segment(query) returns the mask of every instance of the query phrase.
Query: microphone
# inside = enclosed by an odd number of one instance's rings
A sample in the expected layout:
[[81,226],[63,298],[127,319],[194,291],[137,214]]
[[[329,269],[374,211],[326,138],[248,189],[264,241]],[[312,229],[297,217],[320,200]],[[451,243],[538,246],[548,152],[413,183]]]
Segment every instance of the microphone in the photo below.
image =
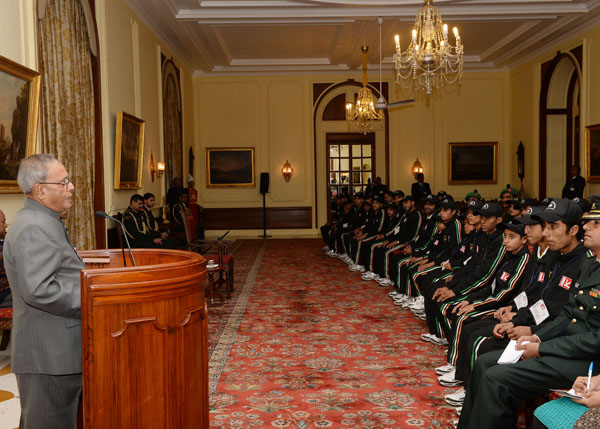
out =
[[[124,227],[123,223],[117,219],[108,215],[105,211],[95,211],[95,217],[103,218],[111,220],[118,223],[121,227],[123,235],[129,251],[131,258],[135,267],[137,265],[133,255],[132,249],[128,240],[127,234]],[[124,263],[125,268],[127,266],[126,262],[124,246],[122,244],[122,251]]]

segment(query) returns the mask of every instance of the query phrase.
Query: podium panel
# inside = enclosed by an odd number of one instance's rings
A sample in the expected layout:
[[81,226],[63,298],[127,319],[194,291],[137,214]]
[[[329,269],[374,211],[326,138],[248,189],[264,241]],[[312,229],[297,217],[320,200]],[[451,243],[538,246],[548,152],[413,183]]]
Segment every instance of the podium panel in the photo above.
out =
[[207,310],[204,289],[206,275],[205,260],[197,253],[176,250],[138,249],[133,252],[138,266],[133,268],[131,260],[127,255],[127,267],[123,267],[123,258],[120,250],[80,252],[89,267],[82,271],[82,322],[84,394],[83,398],[84,424],[85,429],[109,428],[132,429],[145,428],[168,429],[193,428],[207,428],[209,419],[208,398],[208,356]]

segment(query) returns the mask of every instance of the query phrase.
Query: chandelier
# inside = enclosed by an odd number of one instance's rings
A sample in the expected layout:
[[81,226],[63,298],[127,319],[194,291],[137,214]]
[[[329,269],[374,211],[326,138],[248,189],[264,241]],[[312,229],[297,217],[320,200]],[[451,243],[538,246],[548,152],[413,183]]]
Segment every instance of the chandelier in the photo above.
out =
[[383,117],[383,113],[375,109],[375,99],[371,91],[367,86],[367,58],[368,46],[364,45],[361,49],[362,55],[362,66],[363,70],[362,79],[362,87],[359,91],[357,96],[356,103],[346,103],[346,119],[349,123],[350,127],[362,129],[364,134],[376,128],[376,124],[379,124]]
[[432,88],[440,88],[446,83],[453,83],[462,79],[463,69],[463,48],[457,27],[452,28],[457,44],[453,47],[448,40],[448,24],[443,24],[441,14],[438,8],[432,5],[433,0],[424,0],[424,5],[418,12],[412,32],[412,40],[405,52],[401,51],[399,35],[395,35],[395,48],[396,52],[394,56],[397,83],[402,82],[405,87],[410,86],[411,80],[415,90],[423,90],[430,96]]

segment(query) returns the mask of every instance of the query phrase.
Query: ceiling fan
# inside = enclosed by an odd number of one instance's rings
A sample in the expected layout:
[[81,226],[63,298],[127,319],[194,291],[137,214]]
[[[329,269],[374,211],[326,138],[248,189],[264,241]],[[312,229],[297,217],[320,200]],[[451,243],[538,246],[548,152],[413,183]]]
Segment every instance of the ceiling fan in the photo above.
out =
[[379,92],[380,96],[375,106],[376,109],[387,109],[416,102],[414,99],[408,99],[390,103],[386,103],[382,91],[382,26],[383,18],[378,16],[379,32],[379,43],[380,47],[379,66],[379,84],[380,82]]

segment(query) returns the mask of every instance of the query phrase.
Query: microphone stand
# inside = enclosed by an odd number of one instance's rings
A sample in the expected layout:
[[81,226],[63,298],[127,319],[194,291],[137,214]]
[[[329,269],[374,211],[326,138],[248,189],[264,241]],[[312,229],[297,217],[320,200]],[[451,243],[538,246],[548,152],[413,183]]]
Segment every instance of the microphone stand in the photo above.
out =
[[[118,223],[120,226],[128,248],[130,256],[133,262],[133,266],[137,266],[135,259],[133,255],[132,249],[128,240],[127,234],[124,227],[123,223],[117,219],[108,215],[102,211],[96,211],[95,214],[96,217],[100,217],[111,220]],[[125,251],[124,245],[122,247],[122,252],[124,264],[125,268],[127,266],[126,262]]]

